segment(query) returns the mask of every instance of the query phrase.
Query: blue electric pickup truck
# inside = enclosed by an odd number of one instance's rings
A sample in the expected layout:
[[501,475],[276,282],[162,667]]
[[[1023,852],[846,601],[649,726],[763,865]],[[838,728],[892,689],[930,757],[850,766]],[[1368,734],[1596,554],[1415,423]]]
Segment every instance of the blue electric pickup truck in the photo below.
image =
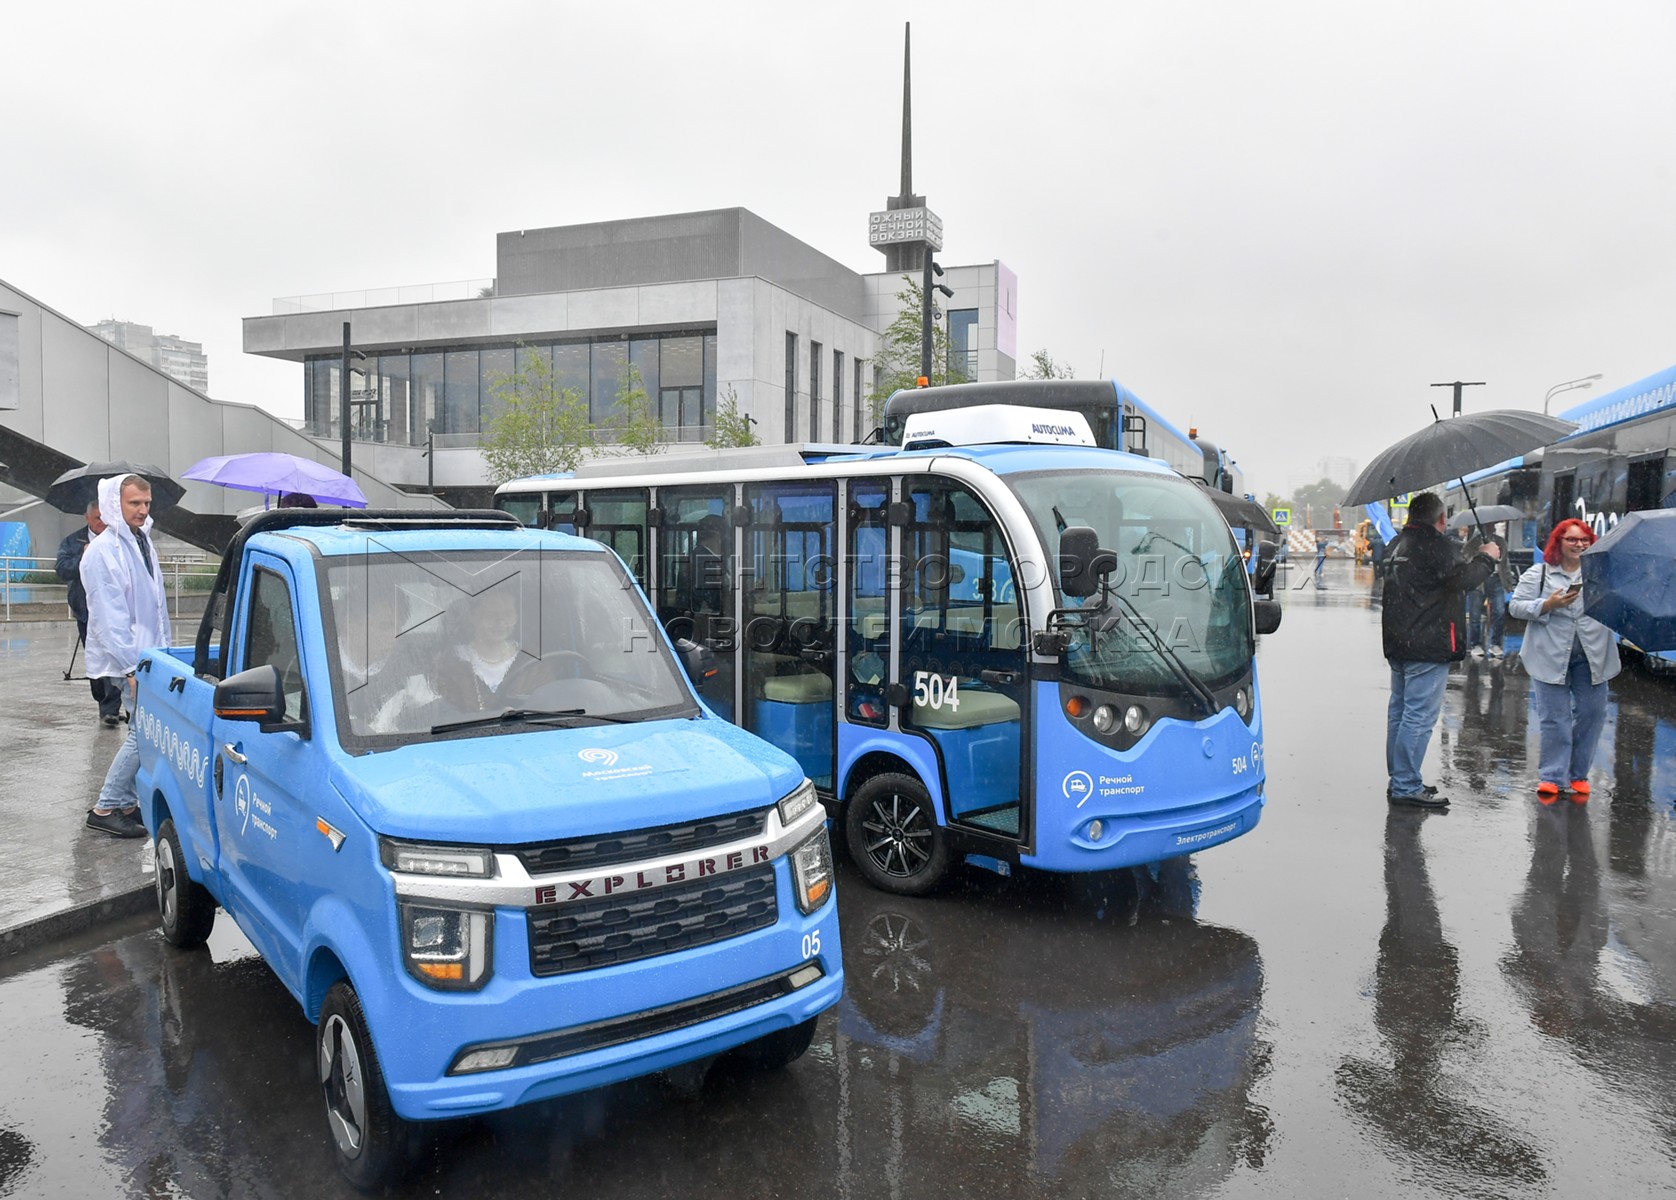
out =
[[591,540],[525,529],[504,512],[430,513],[281,510],[257,516],[232,541],[194,647],[153,651],[140,665],[136,711],[144,817],[154,839],[162,932],[177,947],[203,943],[220,907],[231,915],[317,1027],[318,1077],[337,1161],[353,1184],[375,1188],[400,1175],[424,1122],[495,1110],[619,1081],[731,1050],[765,1068],[792,1062],[809,1046],[818,1014],[839,1000],[843,980],[825,813],[794,759],[709,712],[686,677],[704,652],[670,644],[618,556]]

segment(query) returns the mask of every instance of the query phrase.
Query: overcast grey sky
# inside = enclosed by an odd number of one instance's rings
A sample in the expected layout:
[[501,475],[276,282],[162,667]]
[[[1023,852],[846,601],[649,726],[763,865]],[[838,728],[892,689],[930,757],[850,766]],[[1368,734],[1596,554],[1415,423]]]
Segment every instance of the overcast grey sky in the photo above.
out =
[[[7,4],[0,60],[0,277],[83,324],[114,316],[205,343],[214,396],[301,415],[301,367],[243,355],[240,318],[269,312],[275,296],[491,277],[496,231],[741,205],[860,271],[883,264],[866,243],[866,214],[897,189],[902,21],[914,22],[914,183],[945,222],[945,264],[1001,259],[1019,274],[1019,350],[1045,347],[1085,376],[1113,375],[1181,425],[1193,423],[1237,456],[1254,491],[1282,490],[1326,454],[1366,461],[1448,399],[1432,382],[1477,379],[1468,407],[1538,407],[1552,384],[1601,371],[1604,391],[1676,363],[1676,223],[1669,191],[1676,157],[1676,6],[1665,0],[1402,0],[1218,2],[760,4],[388,3],[133,4]],[[1554,408],[1598,394],[1572,390]]]

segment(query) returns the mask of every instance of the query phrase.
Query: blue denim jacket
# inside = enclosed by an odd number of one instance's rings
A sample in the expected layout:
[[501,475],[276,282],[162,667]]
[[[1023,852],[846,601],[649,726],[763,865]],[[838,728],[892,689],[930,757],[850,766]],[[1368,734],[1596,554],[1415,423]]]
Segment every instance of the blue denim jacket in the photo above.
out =
[[1508,614],[1527,621],[1519,654],[1529,677],[1550,684],[1565,684],[1574,635],[1581,644],[1590,665],[1591,682],[1598,685],[1618,675],[1621,667],[1615,636],[1606,626],[1583,614],[1584,597],[1544,614],[1540,605],[1548,597],[1582,581],[1581,571],[1569,573],[1556,566],[1547,564],[1539,557],[1521,576],[1507,604]]

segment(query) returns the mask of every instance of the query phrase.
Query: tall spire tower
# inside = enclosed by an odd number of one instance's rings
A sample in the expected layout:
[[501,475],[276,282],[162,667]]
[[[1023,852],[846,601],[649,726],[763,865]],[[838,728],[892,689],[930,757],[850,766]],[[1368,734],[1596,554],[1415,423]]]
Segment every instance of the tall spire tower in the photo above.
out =
[[922,269],[926,255],[942,249],[942,222],[925,205],[925,197],[913,194],[911,158],[912,143],[911,102],[911,26],[905,23],[903,103],[901,150],[901,194],[887,198],[885,210],[870,214],[869,243],[885,255],[887,272],[916,272]]

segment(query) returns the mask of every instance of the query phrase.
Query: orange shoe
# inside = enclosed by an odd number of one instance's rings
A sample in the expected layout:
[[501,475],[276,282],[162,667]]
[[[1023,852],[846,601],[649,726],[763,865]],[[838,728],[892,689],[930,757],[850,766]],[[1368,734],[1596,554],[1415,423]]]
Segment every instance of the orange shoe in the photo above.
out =
[[1552,805],[1557,800],[1560,789],[1559,784],[1548,781],[1541,781],[1536,788],[1539,801],[1545,805]]
[[1588,780],[1573,780],[1570,785],[1571,797],[1572,802],[1579,805],[1587,803],[1590,792],[1590,786]]

